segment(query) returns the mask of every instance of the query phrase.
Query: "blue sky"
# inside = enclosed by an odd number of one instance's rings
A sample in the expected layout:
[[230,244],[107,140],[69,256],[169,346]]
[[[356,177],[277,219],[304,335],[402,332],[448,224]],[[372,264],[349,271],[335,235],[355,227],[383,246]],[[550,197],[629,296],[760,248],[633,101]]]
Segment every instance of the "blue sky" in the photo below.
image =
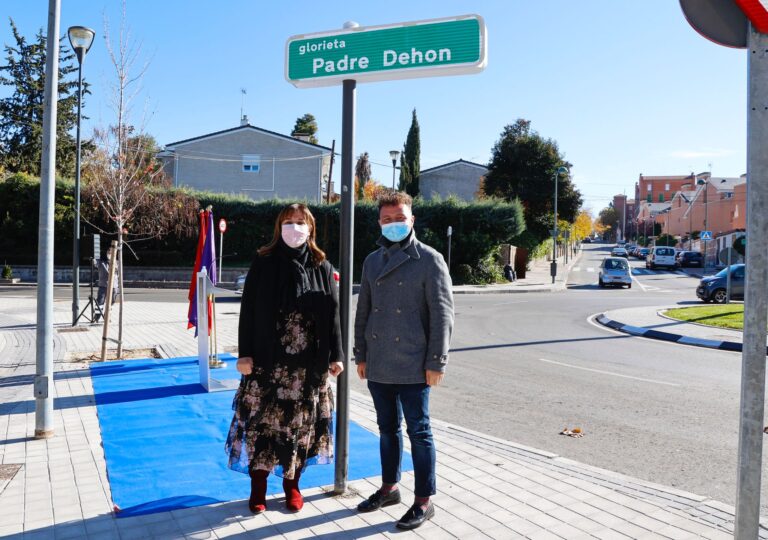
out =
[[[242,87],[247,89],[245,109],[251,124],[288,134],[298,116],[308,112],[317,116],[320,144],[341,143],[341,88],[296,89],[284,80],[284,44],[288,36],[340,28],[347,19],[365,26],[473,13],[484,16],[488,31],[488,66],[482,74],[373,83],[358,85],[356,154],[367,150],[373,162],[373,177],[387,185],[391,180],[390,149],[402,149],[414,107],[420,122],[423,169],[461,158],[485,164],[503,127],[521,117],[532,121],[533,130],[556,141],[571,164],[574,181],[585,197],[585,205],[597,212],[617,193],[632,195],[638,175],[669,175],[712,170],[715,175],[738,176],[746,171],[746,52],[713,45],[688,26],[676,0],[617,1],[613,0],[479,1],[439,0],[362,2],[295,0],[291,2],[172,0],[164,1],[128,0],[127,23],[134,41],[141,44],[141,58],[150,62],[132,113],[136,124],[146,115],[146,130],[163,144],[239,125]],[[116,34],[120,20],[120,0],[62,0],[61,25],[62,36],[70,25],[86,25],[97,31],[97,39],[86,60],[85,75],[94,90],[84,111],[89,117],[84,133],[111,120],[109,83],[114,79],[104,41],[104,16]],[[7,18],[12,17],[26,37],[47,26],[47,0],[2,0],[0,31],[4,45],[12,40]]]

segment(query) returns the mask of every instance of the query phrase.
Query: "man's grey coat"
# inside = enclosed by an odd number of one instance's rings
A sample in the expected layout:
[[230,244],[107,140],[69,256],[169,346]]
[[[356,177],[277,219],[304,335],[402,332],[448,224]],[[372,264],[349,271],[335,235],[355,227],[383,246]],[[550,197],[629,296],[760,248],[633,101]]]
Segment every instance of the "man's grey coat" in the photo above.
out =
[[413,231],[408,239],[387,248],[383,237],[378,243],[381,247],[364,260],[356,314],[354,355],[356,363],[366,362],[366,378],[374,382],[393,384],[414,384],[426,382],[425,370],[444,371],[447,363],[450,339],[454,321],[452,285],[447,266],[441,254],[432,248],[418,241]]

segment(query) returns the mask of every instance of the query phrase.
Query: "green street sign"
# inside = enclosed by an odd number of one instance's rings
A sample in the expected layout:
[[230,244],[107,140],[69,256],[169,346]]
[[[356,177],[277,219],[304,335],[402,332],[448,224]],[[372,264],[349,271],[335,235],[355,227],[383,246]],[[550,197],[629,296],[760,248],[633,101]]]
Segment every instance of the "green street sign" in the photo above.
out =
[[347,79],[363,82],[476,73],[483,70],[487,62],[487,36],[483,18],[477,15],[466,15],[444,19],[436,19],[380,26],[350,28],[341,30],[294,36],[287,40],[285,74],[287,81],[299,88],[336,85]]

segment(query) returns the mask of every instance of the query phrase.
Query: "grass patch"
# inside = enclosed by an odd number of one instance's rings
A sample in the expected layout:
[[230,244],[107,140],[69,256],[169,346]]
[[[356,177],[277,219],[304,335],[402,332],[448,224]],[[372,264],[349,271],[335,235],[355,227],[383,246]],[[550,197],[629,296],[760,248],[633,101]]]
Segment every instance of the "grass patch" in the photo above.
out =
[[678,320],[702,324],[710,326],[730,329],[743,330],[744,304],[727,304],[725,305],[711,305],[683,308],[671,309],[666,311],[664,315]]

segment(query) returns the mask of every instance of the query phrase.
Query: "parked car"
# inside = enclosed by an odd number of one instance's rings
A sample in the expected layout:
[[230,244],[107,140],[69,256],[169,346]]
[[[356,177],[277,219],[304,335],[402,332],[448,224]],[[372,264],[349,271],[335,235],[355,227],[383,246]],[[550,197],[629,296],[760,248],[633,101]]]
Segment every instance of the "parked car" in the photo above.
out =
[[589,237],[587,237],[582,240],[582,243],[592,243],[592,239]]
[[649,255],[650,251],[650,249],[645,247],[641,247],[636,250],[635,255],[636,258],[644,260]]
[[614,257],[621,257],[628,258],[628,254],[626,249],[622,247],[614,247],[612,250],[611,255]]
[[600,266],[598,286],[602,288],[611,285],[626,286],[631,289],[632,280],[630,266],[625,258],[619,257],[605,257]]
[[[727,294],[727,284],[728,268],[725,268],[713,276],[706,276],[701,279],[699,285],[696,290],[696,296],[704,302],[725,303]],[[737,264],[730,267],[731,275],[731,299],[744,299],[745,264]]]
[[682,251],[677,254],[676,259],[676,266],[681,268],[684,267],[703,267],[703,257],[700,252],[688,251]]
[[675,268],[675,249],[671,247],[659,246],[654,246],[651,250],[646,258],[646,268],[654,269],[660,267]]
[[246,277],[246,274],[241,274],[236,278],[235,283],[235,292],[238,294],[242,294],[244,289]]

